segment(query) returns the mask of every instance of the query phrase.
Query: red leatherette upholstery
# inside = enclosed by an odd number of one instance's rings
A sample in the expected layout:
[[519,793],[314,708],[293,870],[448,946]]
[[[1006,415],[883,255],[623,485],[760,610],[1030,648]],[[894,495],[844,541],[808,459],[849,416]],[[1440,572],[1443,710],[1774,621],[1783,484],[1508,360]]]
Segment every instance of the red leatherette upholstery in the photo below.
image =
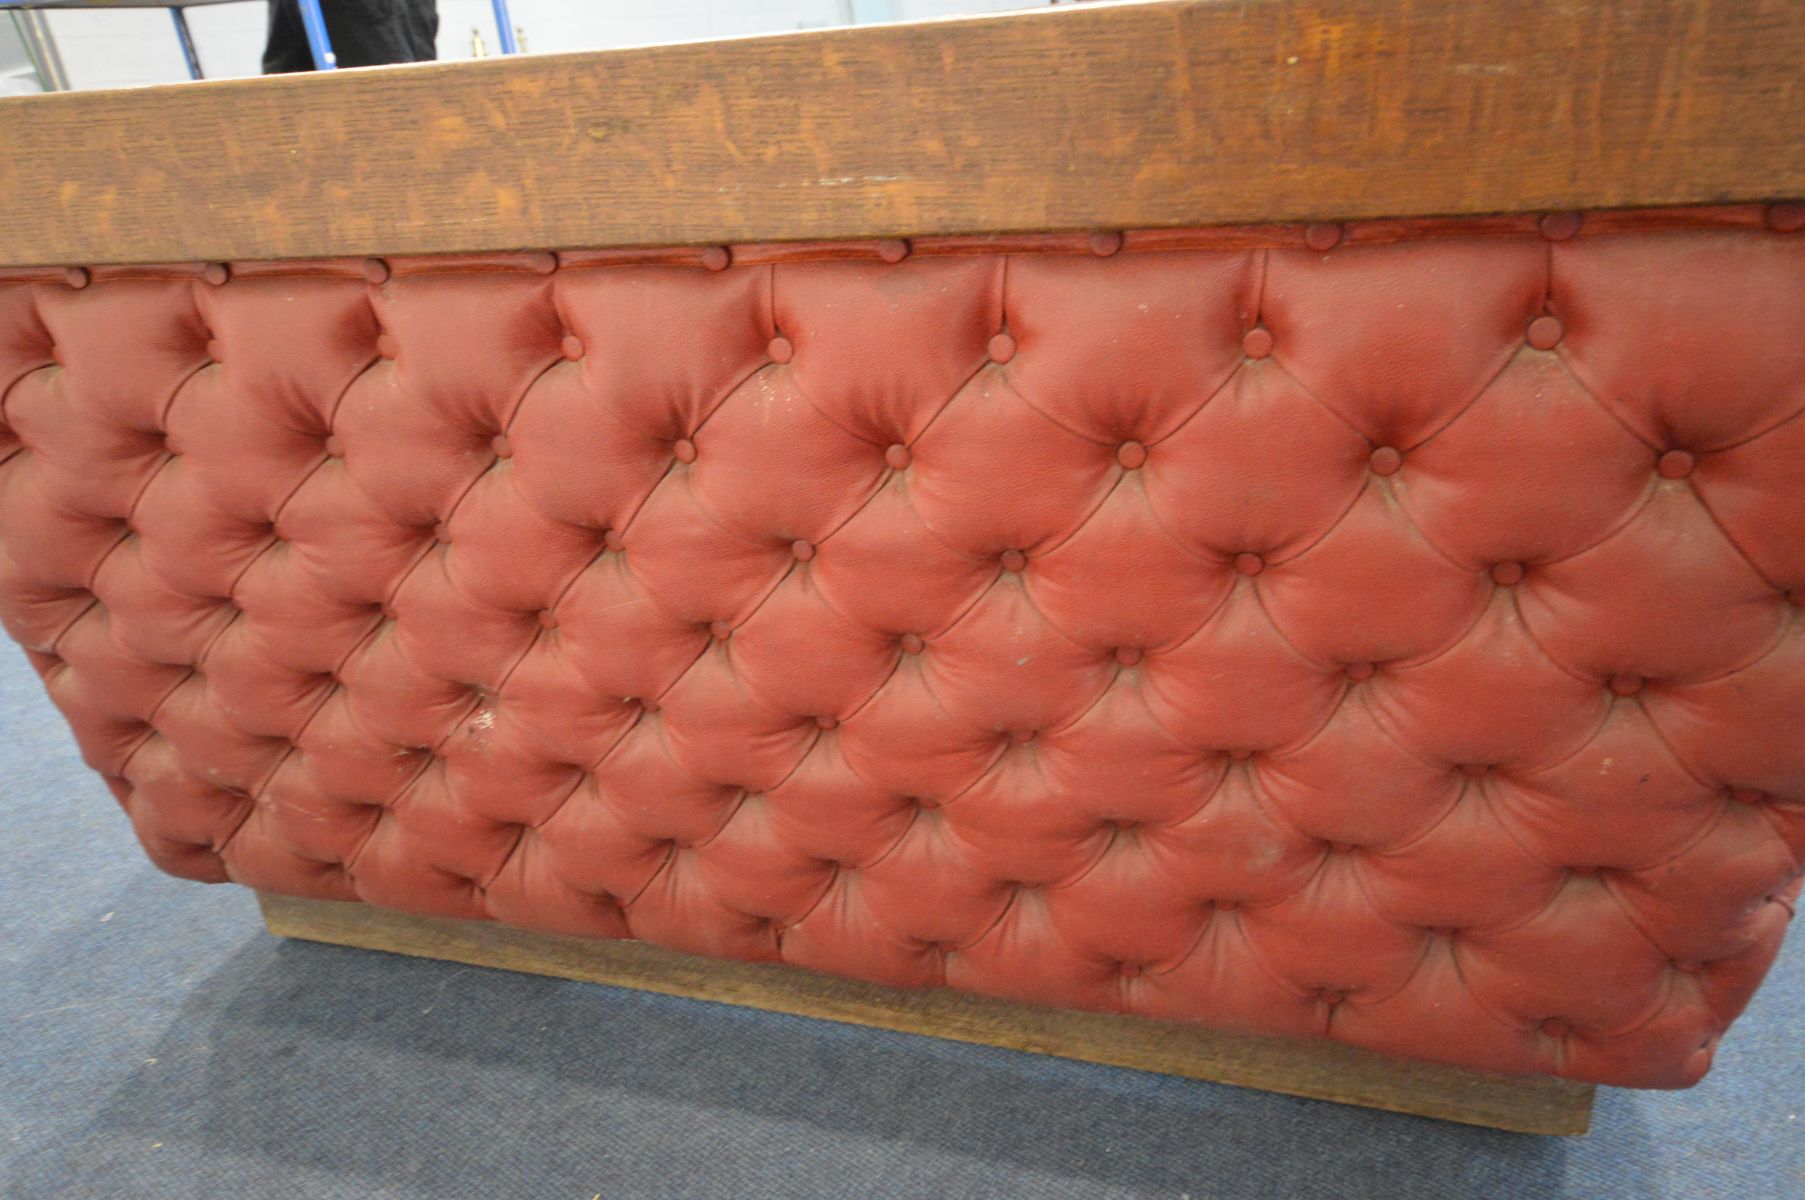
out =
[[1694,1082],[1778,949],[1805,841],[1805,239],[1762,209],[1570,218],[447,259],[14,272],[0,282],[2,612],[160,867],[187,877],[823,969],[858,977],[1321,1038],[1465,1065],[1655,1087]]

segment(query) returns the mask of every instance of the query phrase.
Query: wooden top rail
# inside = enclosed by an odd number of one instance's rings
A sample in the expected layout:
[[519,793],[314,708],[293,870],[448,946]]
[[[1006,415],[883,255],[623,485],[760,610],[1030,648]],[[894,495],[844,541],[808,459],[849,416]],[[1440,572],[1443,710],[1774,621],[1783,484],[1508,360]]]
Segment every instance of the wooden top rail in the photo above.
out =
[[333,256],[1162,226],[1770,200],[1805,196],[1805,5],[1788,0],[1165,0],[568,55],[538,56],[0,100],[0,266]]

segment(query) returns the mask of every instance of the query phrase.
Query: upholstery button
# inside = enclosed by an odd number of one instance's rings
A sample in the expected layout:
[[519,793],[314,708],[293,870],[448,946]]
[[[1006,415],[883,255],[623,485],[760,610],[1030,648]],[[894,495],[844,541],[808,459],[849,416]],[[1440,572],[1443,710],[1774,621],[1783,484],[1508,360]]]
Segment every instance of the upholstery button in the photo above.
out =
[[1253,755],[1253,751],[1245,748],[1237,748],[1229,751],[1229,757],[1235,761],[1247,761],[1251,759]]
[[650,698],[642,698],[638,703],[643,712],[650,714],[655,714],[659,712],[661,707],[657,700]]
[[1319,252],[1327,252],[1339,244],[1343,236],[1343,228],[1340,223],[1309,223],[1304,232],[1304,242],[1309,249]]
[[924,810],[935,810],[941,807],[939,800],[932,797],[924,797],[913,798],[913,804],[917,807]]
[[561,263],[555,252],[542,251],[529,254],[527,263],[528,268],[538,274],[549,275],[557,271]]
[[1139,442],[1133,440],[1122,443],[1118,448],[1116,454],[1117,461],[1124,468],[1130,470],[1139,469],[1147,460],[1147,451],[1145,446]]
[[1020,551],[1012,549],[1001,554],[1001,565],[1005,571],[1014,572],[1020,572],[1024,570],[1027,564],[1026,556]]
[[1609,682],[1609,689],[1618,696],[1629,697],[1638,694],[1642,689],[1644,681],[1640,676],[1628,673],[1622,673],[1613,676]]
[[1119,647],[1114,652],[1114,657],[1116,662],[1124,666],[1134,666],[1142,661],[1143,653],[1141,649],[1133,647]]
[[1263,359],[1269,357],[1274,348],[1274,338],[1270,331],[1262,327],[1255,327],[1245,333],[1242,342],[1244,354],[1250,359]]
[[394,360],[398,354],[398,345],[395,338],[389,334],[385,333],[378,336],[376,343],[377,352],[380,357],[387,360]]
[[731,264],[732,258],[731,250],[724,246],[709,246],[702,250],[700,256],[701,263],[706,269],[716,272],[724,270]]
[[1545,351],[1553,349],[1562,340],[1564,329],[1560,319],[1550,315],[1542,315],[1529,322],[1526,333],[1527,343],[1535,349]]
[[71,288],[80,289],[87,287],[91,281],[91,274],[86,267],[69,267],[64,269],[63,274],[64,283]]
[[790,549],[796,561],[805,562],[811,561],[816,555],[816,547],[809,541],[799,539],[791,543]]
[[1218,899],[1211,902],[1211,906],[1215,911],[1222,912],[1231,912],[1236,911],[1239,907],[1239,902],[1233,899]]
[[619,532],[611,528],[603,531],[603,544],[608,551],[617,553],[624,550],[624,540]]
[[1437,926],[1431,928],[1430,932],[1436,936],[1444,938],[1451,939],[1457,936],[1459,931],[1456,927],[1450,926]]
[[912,460],[912,454],[908,447],[901,444],[893,444],[886,448],[884,456],[887,466],[893,470],[900,471],[908,468]]
[[1490,575],[1495,584],[1502,586],[1512,586],[1520,582],[1524,575],[1524,566],[1519,562],[1509,561],[1494,564],[1490,569]]
[[993,361],[1000,364],[1010,362],[1016,354],[1017,346],[1015,339],[1009,334],[1000,332],[989,339],[987,346],[987,355]]
[[332,434],[325,439],[323,445],[324,453],[330,458],[343,458],[345,452],[341,439]]
[[1259,575],[1264,569],[1265,565],[1260,555],[1250,552],[1243,552],[1236,555],[1234,562],[1235,569],[1242,574],[1250,577]]
[[1696,465],[1694,457],[1688,452],[1676,449],[1668,451],[1661,455],[1657,463],[1657,473],[1667,479],[1679,479],[1687,477],[1692,473]]
[[511,444],[505,434],[497,434],[490,440],[490,446],[493,453],[498,459],[506,459],[511,458],[512,454]]
[[1768,205],[1765,214],[1765,222],[1768,228],[1776,232],[1790,233],[1805,229],[1805,203],[1795,202],[1781,202]]
[[794,349],[792,342],[788,338],[781,336],[775,336],[767,343],[767,355],[774,362],[780,364],[788,363],[793,359]]
[[1345,999],[1345,993],[1332,988],[1321,988],[1316,993],[1316,998],[1322,1003],[1330,1007],[1339,1006]]
[[449,543],[451,540],[451,535],[448,524],[444,522],[440,522],[433,527],[432,531],[432,535],[439,543]]
[[832,716],[822,715],[814,718],[814,723],[819,730],[830,731],[836,728],[839,723],[838,719]]
[[362,272],[368,283],[381,285],[390,279],[391,272],[389,266],[382,258],[367,258],[362,265]]
[[1480,778],[1489,774],[1491,769],[1490,764],[1478,763],[1464,763],[1459,766],[1460,773],[1472,778]]
[[1129,979],[1137,978],[1142,974],[1142,968],[1139,964],[1123,962],[1119,967],[1119,971],[1122,977]]
[[1345,668],[1345,673],[1347,677],[1357,682],[1364,681],[1370,678],[1375,672],[1375,665],[1370,662],[1349,663]]
[[205,346],[205,352],[210,359],[217,363],[223,363],[224,348],[223,343],[217,339],[209,339]]
[[1388,445],[1375,448],[1369,458],[1369,466],[1373,473],[1380,476],[1389,476],[1395,474],[1401,467],[1403,459],[1400,450]]
[[697,456],[697,447],[690,438],[678,438],[673,445],[673,453],[677,461],[686,464],[695,463]]
[[559,622],[556,613],[549,608],[540,611],[537,615],[538,624],[543,628],[549,630],[557,628]]
[[909,255],[911,248],[909,242],[903,239],[884,239],[878,243],[878,254],[883,261],[893,264],[900,262]]
[[913,655],[921,653],[925,647],[925,641],[918,635],[913,633],[903,634],[899,641],[901,648],[904,653]]
[[202,270],[202,277],[204,281],[213,286],[221,286],[230,280],[230,270],[227,264],[219,262],[205,264]]
[[1577,234],[1583,222],[1582,214],[1574,212],[1561,212],[1544,215],[1539,222],[1539,228],[1542,235],[1547,241],[1556,242],[1568,240]]
[[1336,853],[1343,854],[1351,853],[1357,848],[1354,844],[1342,841],[1332,841],[1328,843],[1331,850]]
[[1727,791],[1731,799],[1743,804],[1754,805],[1762,803],[1768,798],[1766,793],[1758,789],[1739,787],[1732,787]]
[[1100,257],[1112,256],[1121,250],[1124,240],[1123,233],[1115,231],[1097,231],[1090,234],[1089,245],[1092,253]]
[[1010,740],[1017,745],[1025,745],[1035,740],[1036,734],[1034,730],[1017,730],[1010,733]]
[[1674,961],[1672,965],[1676,971],[1685,974],[1698,974],[1703,968],[1704,964],[1698,961],[1690,960]]
[[732,628],[728,621],[717,619],[710,622],[708,628],[711,636],[718,640],[726,640],[732,635]]
[[1599,872],[1598,866],[1575,865],[1567,868],[1572,875],[1583,877],[1591,877],[1596,876]]
[[1541,1023],[1541,1032],[1552,1038],[1564,1038],[1572,1034],[1571,1026],[1565,1021],[1554,1018],[1549,1018]]
[[574,361],[580,360],[584,354],[584,346],[581,340],[574,335],[567,334],[561,339],[560,348],[562,355],[566,360]]

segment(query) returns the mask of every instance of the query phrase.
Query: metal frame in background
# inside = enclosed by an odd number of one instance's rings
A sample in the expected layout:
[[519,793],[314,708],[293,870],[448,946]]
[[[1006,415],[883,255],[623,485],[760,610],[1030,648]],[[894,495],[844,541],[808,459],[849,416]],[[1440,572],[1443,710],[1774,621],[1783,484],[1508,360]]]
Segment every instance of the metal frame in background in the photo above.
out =
[[25,51],[30,60],[41,90],[48,91],[68,90],[68,81],[65,69],[44,15],[40,12],[25,10],[14,10],[10,15]]
[[204,77],[197,49],[188,24],[184,9],[179,7],[171,7],[167,10],[172,19],[191,80],[200,80]]
[[[69,85],[47,23],[37,10],[56,9],[96,9],[165,8],[170,14],[191,80],[200,80],[206,77],[184,12],[188,7],[237,2],[241,0],[0,0],[0,10],[16,10],[22,14],[25,40],[38,65],[40,78],[47,91],[69,90]],[[337,70],[336,56],[332,50],[320,0],[296,0],[316,70]],[[508,0],[490,0],[498,28],[498,43],[503,55],[520,53]]]

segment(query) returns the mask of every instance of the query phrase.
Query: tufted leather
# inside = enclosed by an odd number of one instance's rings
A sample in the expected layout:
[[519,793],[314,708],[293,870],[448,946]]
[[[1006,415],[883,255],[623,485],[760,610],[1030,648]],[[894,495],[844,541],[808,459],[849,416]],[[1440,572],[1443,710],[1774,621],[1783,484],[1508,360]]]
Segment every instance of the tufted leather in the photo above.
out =
[[861,977],[1310,1036],[1480,1067],[1658,1087],[1694,1082],[1777,950],[1805,849],[1805,241],[1741,208],[1655,218],[1560,219],[446,259],[19,272],[0,278],[0,610],[160,867],[195,878],[799,965]]

